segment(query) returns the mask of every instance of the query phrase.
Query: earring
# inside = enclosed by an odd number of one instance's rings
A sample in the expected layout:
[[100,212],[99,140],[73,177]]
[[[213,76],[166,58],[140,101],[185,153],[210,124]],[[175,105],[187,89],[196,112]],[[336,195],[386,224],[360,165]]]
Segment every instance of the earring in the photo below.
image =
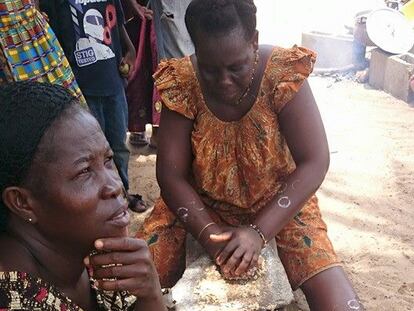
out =
[[33,221],[32,218],[30,218],[27,220],[31,223]]

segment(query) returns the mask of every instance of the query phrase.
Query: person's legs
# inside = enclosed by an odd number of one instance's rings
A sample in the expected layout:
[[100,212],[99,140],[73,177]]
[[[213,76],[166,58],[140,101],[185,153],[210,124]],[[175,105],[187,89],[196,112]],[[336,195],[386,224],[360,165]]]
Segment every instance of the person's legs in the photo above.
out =
[[148,145],[152,148],[157,148],[158,139],[157,141],[158,130],[159,126],[154,126],[153,124],[152,129],[152,134],[150,140],[150,144]]
[[[128,119],[128,109],[124,90],[117,95],[105,97],[105,102],[103,110],[105,121],[105,135],[114,153],[114,161],[117,168],[127,194],[129,189],[128,172],[129,155],[130,153],[126,143],[126,139]],[[128,193],[129,208],[136,212],[141,212],[146,211],[147,207],[141,196],[137,194],[132,195]]]
[[114,153],[114,161],[126,191],[129,189],[128,172],[129,151],[126,144],[126,140],[128,116],[127,104],[124,90],[115,95],[105,97],[105,102],[103,106],[103,113],[105,121],[105,126],[104,133]]
[[103,105],[104,103],[104,98],[99,96],[93,96],[85,95],[85,98],[87,102],[87,104],[92,114],[97,120],[103,132],[105,132],[105,121]]
[[318,199],[314,196],[306,203],[302,209],[281,231],[276,238],[280,258],[284,266],[292,287],[295,290],[300,287],[304,293],[311,309],[321,311],[364,310],[358,299],[356,294],[351,284],[347,278],[336,255],[327,233],[327,229],[326,225],[322,219],[318,204]]

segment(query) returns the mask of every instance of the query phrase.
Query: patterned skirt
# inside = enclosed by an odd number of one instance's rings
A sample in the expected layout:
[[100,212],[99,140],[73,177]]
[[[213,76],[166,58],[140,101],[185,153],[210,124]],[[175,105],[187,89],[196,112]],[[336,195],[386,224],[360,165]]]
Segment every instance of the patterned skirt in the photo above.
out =
[[73,73],[61,47],[55,35],[43,15],[34,8],[30,1],[19,0],[15,1],[0,0],[0,84],[7,82],[29,80],[41,82],[47,82],[61,85],[68,89],[81,103],[86,104],[85,100],[78,86]]
[[[322,218],[316,196],[313,196],[304,206],[300,212],[282,229],[276,237],[279,256],[283,264],[292,288],[295,290],[308,280],[317,274],[332,267],[341,265],[327,234],[327,227]],[[185,245],[186,232],[183,225],[177,220],[162,199],[158,199],[151,214],[145,221],[143,227],[137,232],[137,237],[147,241],[159,276],[162,287],[173,287],[182,275],[185,268],[185,258],[186,254]],[[205,203],[211,217],[216,223],[234,227],[244,217],[234,216],[227,216],[223,218],[223,214],[214,209],[214,205],[209,206]],[[252,215],[252,219],[246,223],[251,223],[256,216]]]

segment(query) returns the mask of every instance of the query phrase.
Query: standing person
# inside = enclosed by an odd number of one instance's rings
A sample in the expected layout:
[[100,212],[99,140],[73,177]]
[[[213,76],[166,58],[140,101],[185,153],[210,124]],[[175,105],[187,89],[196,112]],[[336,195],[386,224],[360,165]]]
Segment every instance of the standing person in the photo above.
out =
[[[155,34],[155,40],[149,32],[146,38],[151,43],[152,54],[156,54],[157,62],[154,67],[163,59],[180,58],[194,53],[194,47],[185,25],[184,18],[186,10],[191,0],[176,0],[172,1],[162,0],[153,0],[147,1],[151,10],[138,3],[138,0],[127,0],[134,13],[141,17],[142,23],[145,23],[145,19],[152,19],[152,21],[146,21],[147,24],[153,23]],[[137,128],[144,129],[140,132],[136,131],[130,135],[130,143],[138,145],[144,145],[148,142],[144,131],[145,124],[150,122],[153,126],[152,135],[150,141],[150,146],[157,147],[157,134],[161,109],[162,106],[157,92],[149,93],[151,96],[141,96],[134,94],[136,87],[131,90],[129,97],[133,105],[132,109],[137,112],[134,119],[130,118],[130,122]],[[152,47],[154,45],[152,41],[156,41],[156,49]],[[135,100],[136,96],[141,98]],[[152,27],[149,24],[147,28]]]
[[163,59],[180,58],[194,53],[194,47],[184,22],[185,13],[187,8],[191,1],[192,0],[177,0],[173,1],[163,0],[151,0],[150,4],[154,14],[154,18],[157,40],[158,57],[159,61]]
[[33,0],[0,0],[0,84],[16,81],[22,81],[26,80],[42,82],[48,82],[61,85],[67,88],[73,95],[79,99],[81,103],[86,104],[69,64],[59,43],[54,33],[47,22],[45,18],[37,9]]
[[[68,58],[80,87],[85,97],[90,110],[97,119],[114,153],[114,160],[126,191],[129,189],[128,172],[129,151],[126,144],[128,112],[125,94],[125,80],[133,69],[135,57],[135,50],[128,36],[124,26],[124,17],[120,0],[104,0],[100,1],[90,0],[40,0],[40,7],[49,17],[50,23],[58,38]],[[130,195],[130,207],[137,212],[147,209],[140,195]]]
[[0,86],[0,200],[0,310],[99,311],[166,311],[157,274],[145,241],[128,237],[129,212],[121,181],[113,162],[113,153],[96,119],[88,112],[62,86],[25,81]]
[[129,141],[130,144],[138,147],[146,146],[148,143],[145,132],[147,124],[158,124],[159,120],[159,115],[154,108],[155,108],[158,97],[154,87],[152,76],[158,66],[156,39],[154,25],[154,21],[152,18],[152,11],[142,6],[139,7],[144,11],[136,12],[130,1],[123,1],[123,2],[126,16],[129,17],[126,28],[131,39],[135,46],[137,53],[134,69],[130,77],[127,89],[127,96],[129,117],[128,128],[130,132]]
[[329,151],[323,124],[311,90],[306,80],[313,68],[315,53],[299,46],[288,49],[269,46],[259,46],[256,25],[256,9],[253,0],[193,0],[187,9],[185,21],[195,47],[195,55],[163,62],[154,77],[163,102],[157,159],[157,176],[162,196],[137,236],[153,242],[150,246],[163,288],[174,285],[184,270],[186,232],[194,236],[220,268],[223,274],[239,276],[257,265],[261,250],[268,241],[276,239],[280,257],[293,289],[302,288],[311,310],[364,310],[337,257],[327,234],[327,227],[322,219],[315,193],[323,181],[329,165]]

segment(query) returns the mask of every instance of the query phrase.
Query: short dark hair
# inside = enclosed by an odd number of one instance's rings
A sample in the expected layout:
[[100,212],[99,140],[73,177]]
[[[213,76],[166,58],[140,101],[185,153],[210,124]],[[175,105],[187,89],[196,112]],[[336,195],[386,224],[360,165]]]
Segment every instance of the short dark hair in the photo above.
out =
[[[27,176],[34,158],[38,151],[41,140],[48,128],[71,107],[77,106],[81,109],[77,101],[64,87],[47,83],[42,83],[26,81],[9,83],[0,86],[0,196],[6,188],[12,186],[20,186]],[[0,231],[5,231],[8,217],[8,209],[0,197]]]
[[256,12],[257,10],[253,0],[193,0],[189,5],[186,12],[185,19],[186,26],[192,40],[195,44],[196,35],[198,31],[213,35],[223,35],[240,26],[243,28],[245,39],[250,41],[256,30]]

